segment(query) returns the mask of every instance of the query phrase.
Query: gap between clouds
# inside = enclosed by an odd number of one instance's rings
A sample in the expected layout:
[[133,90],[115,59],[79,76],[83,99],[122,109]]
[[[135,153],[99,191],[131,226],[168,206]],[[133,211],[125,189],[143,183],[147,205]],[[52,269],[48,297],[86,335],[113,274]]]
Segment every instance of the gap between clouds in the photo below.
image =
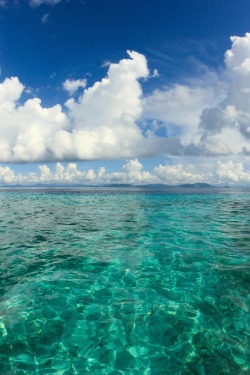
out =
[[[85,88],[87,81],[83,79],[64,81],[64,87],[71,95],[80,88],[84,91],[76,99],[70,98],[65,104],[66,110],[59,104],[49,108],[42,107],[40,98],[29,99],[23,104],[19,104],[25,87],[17,77],[6,78],[0,85],[0,162],[36,162],[127,159],[144,158],[159,156],[207,156],[230,155],[248,155],[250,151],[250,36],[248,32],[244,37],[231,37],[232,48],[225,53],[225,64],[224,75],[228,79],[222,82],[216,74],[212,72],[199,79],[195,78],[189,85],[176,84],[171,87],[162,88],[145,97],[142,88],[142,80],[152,77],[148,68],[146,57],[134,51],[128,51],[129,58],[123,59],[118,63],[109,65],[107,76],[89,88]],[[167,134],[157,136],[159,128]]]

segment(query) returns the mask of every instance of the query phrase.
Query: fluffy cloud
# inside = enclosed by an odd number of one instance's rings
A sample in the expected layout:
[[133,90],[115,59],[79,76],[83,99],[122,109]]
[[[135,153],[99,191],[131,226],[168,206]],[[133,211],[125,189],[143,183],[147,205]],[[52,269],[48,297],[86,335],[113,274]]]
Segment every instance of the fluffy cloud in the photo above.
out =
[[137,184],[144,184],[155,183],[159,182],[158,178],[148,171],[144,171],[143,169],[143,165],[138,161],[138,159],[128,161],[123,167],[121,172],[114,172],[108,175],[107,176],[107,181],[110,183],[127,183],[136,185]]
[[17,78],[6,79],[0,86],[0,161],[11,162],[66,160],[103,159],[127,158],[157,153],[159,140],[153,136],[144,137],[136,122],[141,118],[142,108],[142,89],[137,79],[145,77],[149,74],[145,57],[139,53],[128,51],[130,59],[123,59],[117,64],[111,64],[106,77],[89,88],[84,90],[83,94],[77,100],[69,99],[66,104],[68,111],[66,115],[59,104],[51,108],[42,108],[40,99],[36,98],[29,100],[22,105],[18,103],[24,88]]
[[217,168],[215,172],[216,174],[217,179],[219,182],[234,183],[249,183],[250,181],[249,162],[248,165],[247,165],[242,162],[234,162],[230,160],[231,161],[223,162],[218,162]]
[[17,184],[15,183],[23,184],[48,183],[78,183],[90,185],[108,184],[117,183],[144,184],[149,183],[158,182],[158,178],[154,176],[148,171],[144,171],[141,163],[136,159],[128,161],[123,167],[121,171],[107,173],[105,167],[100,167],[96,172],[92,169],[86,170],[79,170],[76,163],[70,163],[66,166],[64,166],[60,163],[56,163],[55,170],[53,173],[47,165],[42,165],[38,167],[39,173],[28,173],[27,175],[15,174],[12,168],[0,166],[0,184]]
[[199,125],[200,117],[202,110],[208,105],[214,105],[218,100],[217,87],[203,87],[199,86],[193,87],[177,84],[172,87],[165,90],[155,90],[152,95],[148,96],[144,101],[144,115],[146,118],[163,122],[167,130],[168,135],[174,135],[177,133],[180,137],[181,143],[184,145],[190,144],[197,133]]
[[220,81],[214,73],[210,73],[204,77],[203,82],[194,80],[190,86],[177,84],[170,88],[158,90],[144,100],[144,117],[162,122],[166,129],[169,136],[174,135],[179,139],[181,144],[184,148],[180,148],[180,154],[186,154],[215,155],[250,154],[250,33],[246,33],[245,37],[231,37],[232,48],[225,53],[225,69],[222,75],[227,78],[224,82]]
[[48,159],[51,152],[50,145],[54,140],[54,134],[61,129],[66,127],[68,123],[66,116],[62,112],[61,106],[57,105],[51,108],[42,108],[40,99],[30,99],[22,105],[18,106],[17,101],[20,97],[24,89],[24,87],[17,78],[11,78],[5,80],[0,86],[0,147],[1,153],[0,155],[1,161],[32,161]]
[[162,183],[172,185],[185,183],[206,182],[217,184],[223,184],[242,185],[250,183],[250,163],[249,158],[243,161],[231,160],[223,161],[210,159],[196,165],[192,163],[182,163],[178,162],[172,165],[161,164],[154,167],[151,171],[144,170],[143,166],[136,158],[127,162],[119,171],[107,172],[105,166],[101,167],[97,170],[92,169],[84,170],[80,170],[76,163],[69,163],[65,166],[60,163],[56,164],[54,171],[46,165],[42,165],[38,167],[38,172],[34,173],[22,174],[17,174],[9,167],[0,166],[0,183],[2,186],[14,184],[81,184],[87,185],[120,184],[145,185],[143,184]]
[[66,91],[71,95],[72,95],[76,92],[77,92],[79,88],[85,88],[87,84],[87,80],[85,79],[80,79],[74,80],[66,79],[64,83],[63,82],[63,87],[65,91]]
[[[0,83],[0,162],[64,161],[123,159],[130,159],[160,155],[185,156],[210,156],[250,154],[250,33],[243,37],[231,37],[232,48],[225,53],[225,82],[221,82],[215,73],[207,72],[203,79],[190,81],[190,85],[176,84],[171,87],[155,90],[151,95],[143,96],[141,81],[152,77],[149,72],[145,56],[133,51],[128,51],[129,57],[116,64],[109,64],[107,76],[90,87],[85,89],[87,81],[83,79],[65,81],[63,87],[71,95],[80,88],[84,89],[77,99],[70,98],[65,104],[65,111],[60,104],[44,109],[39,98],[34,98],[20,104],[25,88],[18,78],[12,77]],[[158,132],[160,128],[165,130],[165,134]],[[159,73],[155,70],[154,77]]]
[[[19,180],[20,175],[19,178],[10,167],[6,167],[0,166],[0,183],[9,184],[9,183],[12,184]],[[22,177],[23,179],[23,176]],[[25,181],[25,178],[24,179]]]
[[200,141],[202,146],[214,154],[231,154],[244,153],[248,154],[250,151],[250,64],[250,33],[246,33],[245,37],[231,37],[232,44],[232,48],[225,53],[225,59],[226,71],[229,82],[226,98],[216,106],[204,109],[201,116],[200,127]]
[[202,182],[211,181],[211,174],[209,180],[206,173],[202,173],[200,169],[199,169],[194,165],[184,165],[180,163],[174,165],[160,165],[154,168],[154,172],[157,178],[163,183],[170,184],[170,185],[174,184],[189,183]]

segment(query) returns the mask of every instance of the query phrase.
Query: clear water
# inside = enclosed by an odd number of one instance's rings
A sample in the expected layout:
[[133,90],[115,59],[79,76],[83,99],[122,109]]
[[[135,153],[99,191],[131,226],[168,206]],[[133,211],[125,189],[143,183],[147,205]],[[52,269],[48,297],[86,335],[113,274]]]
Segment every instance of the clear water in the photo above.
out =
[[158,191],[110,189],[102,190],[95,189],[73,190],[38,190],[0,191],[0,375],[45,374],[147,374],[220,374],[250,374],[250,191],[227,189]]

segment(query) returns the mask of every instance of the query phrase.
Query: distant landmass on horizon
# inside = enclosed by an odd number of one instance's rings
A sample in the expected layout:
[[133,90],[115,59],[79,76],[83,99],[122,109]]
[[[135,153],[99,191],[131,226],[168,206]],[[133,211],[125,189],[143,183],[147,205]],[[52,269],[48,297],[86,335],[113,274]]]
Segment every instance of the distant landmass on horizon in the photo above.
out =
[[230,186],[213,185],[206,183],[187,183],[174,185],[162,184],[163,183],[155,184],[147,184],[143,185],[123,184],[119,183],[117,184],[111,183],[113,184],[92,185],[82,184],[69,184],[65,183],[59,184],[45,184],[38,183],[40,184],[26,184],[0,185],[0,188],[134,188],[157,189],[161,189],[184,188],[230,188]]

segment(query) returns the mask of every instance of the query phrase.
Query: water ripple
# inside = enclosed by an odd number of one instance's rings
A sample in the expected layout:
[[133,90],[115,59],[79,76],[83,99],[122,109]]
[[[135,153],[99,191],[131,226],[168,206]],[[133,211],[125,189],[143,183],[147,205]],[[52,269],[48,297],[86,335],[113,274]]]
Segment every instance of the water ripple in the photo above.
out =
[[250,270],[250,216],[250,193],[246,190],[198,190],[161,191],[100,189],[24,190],[10,191],[0,190],[0,230],[1,234],[0,295],[0,373],[6,375],[19,374],[114,374],[164,374],[240,375],[250,373],[250,296],[249,292]]

